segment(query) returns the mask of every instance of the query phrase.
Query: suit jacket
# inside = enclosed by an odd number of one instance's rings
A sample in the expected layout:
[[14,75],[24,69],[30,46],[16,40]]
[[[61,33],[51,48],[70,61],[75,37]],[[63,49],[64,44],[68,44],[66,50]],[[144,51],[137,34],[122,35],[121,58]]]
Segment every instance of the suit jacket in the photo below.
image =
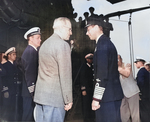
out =
[[69,44],[60,38],[57,34],[54,34],[46,40],[42,45],[40,48],[39,53],[39,69],[37,82],[35,90],[35,94],[34,99],[35,102],[43,105],[47,105],[55,107],[64,107],[64,104],[71,103],[72,101],[72,83],[71,57],[71,52]]
[[140,95],[141,99],[148,99],[150,95],[149,94],[149,83],[150,81],[149,76],[149,72],[143,67],[138,71],[137,76],[136,80],[137,78],[137,83],[139,87],[140,91]]
[[28,45],[24,51],[21,58],[22,63],[24,72],[24,78],[22,90],[22,96],[24,96],[28,97],[33,96],[34,92],[31,93],[31,95],[28,88],[32,88],[34,89],[35,84],[37,80],[38,70],[38,51],[35,50],[32,46]]
[[[96,82],[95,90],[97,89],[96,85],[97,86],[101,88],[100,90],[102,93],[102,94],[100,93],[102,97],[101,102],[106,102],[111,101],[120,100],[124,97],[120,82],[119,78],[118,65],[118,60],[117,55],[118,57],[117,51],[114,45],[110,40],[109,38],[104,35],[102,35],[98,40],[96,47],[96,49],[94,55],[94,71],[95,79],[97,83]],[[94,91],[94,98],[96,95],[96,91]],[[99,98],[95,98],[93,99],[97,99]],[[101,90],[102,88],[102,92]]]

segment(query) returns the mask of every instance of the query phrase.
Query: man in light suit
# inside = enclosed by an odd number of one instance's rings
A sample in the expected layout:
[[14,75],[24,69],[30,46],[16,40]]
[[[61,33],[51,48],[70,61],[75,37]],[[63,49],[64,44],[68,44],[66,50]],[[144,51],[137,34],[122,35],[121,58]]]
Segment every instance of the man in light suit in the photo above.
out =
[[121,122],[120,113],[120,109],[121,101],[123,97],[123,94],[119,78],[118,66],[117,51],[114,45],[110,40],[108,37],[103,34],[103,21],[98,18],[94,17],[90,17],[89,19],[88,17],[86,28],[87,26],[87,31],[86,35],[88,35],[91,40],[95,40],[96,42],[96,46],[94,54],[93,62],[94,66],[94,75],[96,82],[93,98],[92,105],[92,109],[95,110],[96,116],[96,122]]
[[42,45],[40,48],[39,53],[39,69],[37,82],[35,92],[34,100],[36,104],[35,111],[35,118],[36,122],[63,122],[64,120],[65,114],[65,110],[67,110],[71,109],[73,103],[72,102],[72,80],[71,59],[71,50],[69,44],[65,41],[63,40],[69,40],[70,36],[72,33],[71,23],[69,19],[64,17],[61,17],[54,20],[54,22],[53,27],[54,31],[53,35],[48,38]]
[[122,58],[119,54],[118,56],[118,70],[120,74],[120,80],[124,95],[124,99],[123,97],[122,102],[120,109],[121,113],[121,118],[122,122],[129,122],[130,120],[130,116],[132,120],[132,122],[140,122],[139,111],[139,93],[140,91],[137,85],[137,83],[133,76],[131,66],[130,64],[126,64],[126,67],[122,61]]
[[33,112],[35,105],[33,101],[34,94],[34,90],[37,78],[38,72],[38,48],[40,45],[41,41],[41,37],[40,28],[38,27],[33,27],[26,32],[24,36],[25,39],[28,40],[28,45],[24,51],[21,57],[22,64],[24,73],[24,79],[22,88],[23,104],[23,112],[22,121],[34,121]]

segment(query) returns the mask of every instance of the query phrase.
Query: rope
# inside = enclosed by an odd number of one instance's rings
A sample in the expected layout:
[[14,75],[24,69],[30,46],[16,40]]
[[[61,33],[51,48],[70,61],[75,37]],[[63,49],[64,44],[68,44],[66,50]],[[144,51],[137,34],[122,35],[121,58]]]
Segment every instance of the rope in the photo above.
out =
[[129,36],[129,40],[130,54],[130,60],[132,68],[133,77],[135,78],[135,74],[134,61],[134,55],[133,42],[133,37],[132,30],[131,17],[131,13],[130,15],[129,22],[128,22]]

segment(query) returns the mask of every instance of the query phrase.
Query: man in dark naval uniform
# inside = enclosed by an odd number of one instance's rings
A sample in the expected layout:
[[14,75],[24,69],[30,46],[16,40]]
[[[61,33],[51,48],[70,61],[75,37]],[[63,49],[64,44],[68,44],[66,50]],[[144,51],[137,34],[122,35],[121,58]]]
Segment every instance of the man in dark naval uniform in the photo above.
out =
[[118,66],[117,51],[114,45],[110,40],[108,37],[103,34],[103,21],[98,18],[94,17],[90,17],[89,19],[88,17],[86,28],[87,26],[87,31],[86,35],[88,35],[91,40],[95,40],[96,42],[96,46],[94,54],[93,62],[94,66],[94,75],[96,83],[94,91],[93,99],[92,104],[92,109],[95,110],[96,116],[96,122],[121,122],[120,113],[120,109],[121,101],[123,97],[123,93],[120,82],[119,77]]
[[84,122],[94,122],[94,112],[91,107],[93,95],[94,88],[93,73],[93,64],[92,66],[93,60],[93,54],[89,53],[91,54],[87,54],[85,57],[86,61],[82,66],[80,73],[80,81],[82,96],[82,102],[83,114]]
[[136,81],[137,79],[137,85],[139,86],[140,92],[139,94],[140,98],[139,104],[140,106],[140,116],[141,122],[148,122],[150,119],[150,92],[149,94],[150,90],[149,85],[150,81],[149,76],[149,72],[145,69],[144,64],[145,64],[145,60],[143,58],[139,57],[137,57],[135,63],[136,66],[139,70],[137,74]]
[[0,122],[1,122],[1,119],[2,115],[1,117],[2,113],[2,91],[1,93],[2,89],[2,75],[3,77],[6,73],[6,72],[1,63],[0,64]]
[[24,51],[21,58],[22,63],[24,72],[24,78],[25,78],[23,82],[22,94],[23,98],[23,112],[22,121],[34,121],[33,112],[35,105],[33,101],[34,94],[34,90],[37,78],[38,72],[38,48],[40,45],[41,41],[41,37],[40,28],[38,27],[33,27],[25,33],[24,38],[28,40],[28,45]]
[[16,59],[16,52],[15,47],[12,47],[5,52],[5,57],[7,61],[7,62],[3,64],[3,68],[5,69],[6,73],[2,78],[2,87],[3,85],[2,92],[2,119],[6,121],[21,121],[21,112],[22,106],[20,104],[22,100],[21,101],[21,96],[18,95],[22,92],[21,91],[22,73],[17,67],[14,63],[14,62]]

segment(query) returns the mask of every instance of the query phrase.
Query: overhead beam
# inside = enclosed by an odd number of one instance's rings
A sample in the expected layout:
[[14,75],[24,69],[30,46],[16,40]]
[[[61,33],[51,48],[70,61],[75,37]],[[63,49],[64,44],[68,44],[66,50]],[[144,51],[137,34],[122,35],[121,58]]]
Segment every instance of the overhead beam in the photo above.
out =
[[124,1],[126,0],[106,0],[109,2],[113,4]]

